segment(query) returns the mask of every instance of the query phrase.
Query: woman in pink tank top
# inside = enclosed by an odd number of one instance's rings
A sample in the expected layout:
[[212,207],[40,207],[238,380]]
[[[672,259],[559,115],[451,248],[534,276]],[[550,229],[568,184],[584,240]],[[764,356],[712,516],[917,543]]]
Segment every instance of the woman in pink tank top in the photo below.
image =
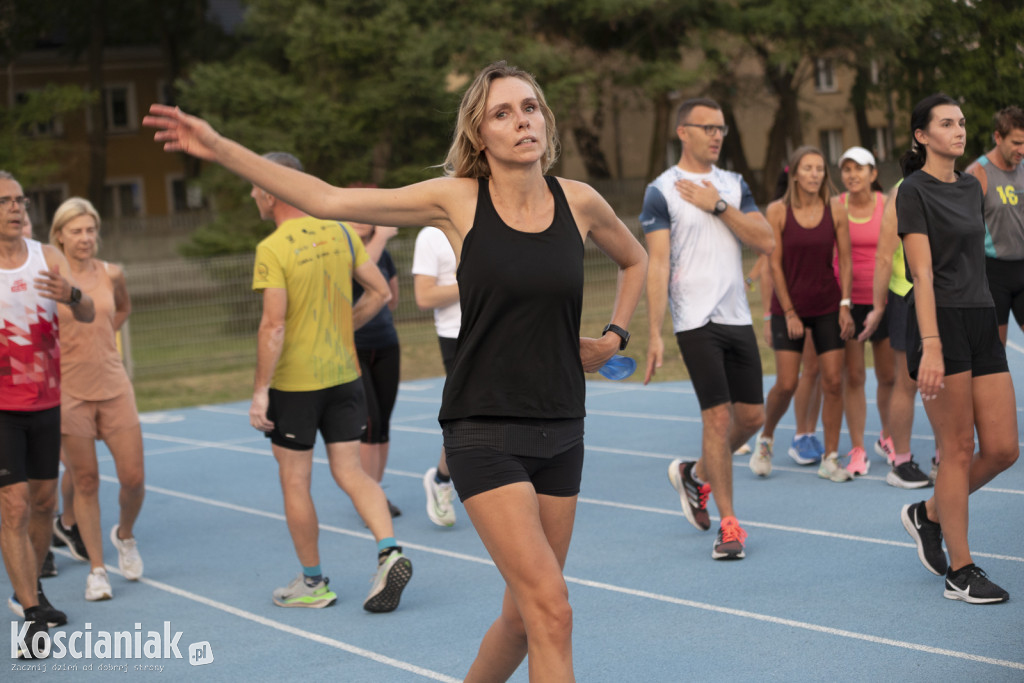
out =
[[[850,248],[846,208],[833,195],[824,156],[815,147],[801,147],[793,154],[790,164],[789,188],[783,198],[768,205],[766,216],[775,233],[776,247],[770,257],[774,291],[771,307],[772,342],[776,360],[776,382],[766,399],[766,420],[750,463],[751,470],[764,477],[770,472],[775,427],[786,412],[797,386],[806,331],[810,332],[818,357],[824,400],[822,416],[826,453],[820,462],[818,476],[837,482],[847,481],[853,477],[838,463],[838,443],[843,411],[842,376],[844,341],[853,334],[853,321],[850,315]],[[832,271],[833,249],[838,250],[842,275],[842,284],[837,283]]]
[[[865,391],[865,342],[856,338],[864,329],[864,322],[873,305],[873,286],[876,255],[885,201],[877,182],[877,172],[874,156],[864,147],[852,147],[844,153],[839,162],[842,181],[847,191],[839,199],[847,209],[849,218],[852,268],[851,311],[855,326],[855,337],[846,340],[843,395],[847,425],[851,442],[847,470],[854,475],[867,475],[870,465],[864,446],[864,435],[867,409]],[[888,323],[884,322],[870,337],[877,383],[877,406],[881,423],[881,433],[873,448],[877,454],[888,459],[893,449],[888,423],[889,409],[892,398],[895,379],[894,355],[888,337]],[[837,256],[834,266],[837,279],[839,272]]]
[[[98,494],[99,476],[95,440],[104,440],[114,460],[120,485],[120,517],[108,534],[118,554],[119,567],[125,578],[138,581],[144,568],[132,530],[144,498],[143,444],[134,393],[118,349],[116,335],[130,313],[131,307],[122,268],[95,258],[99,239],[100,217],[90,202],[74,196],[61,204],[55,215],[50,233],[50,242],[64,253],[79,287],[93,298],[97,310],[94,322],[88,325],[74,321],[67,306],[58,306],[61,329],[62,412],[61,429],[64,460],[73,485],[73,493],[65,498],[65,511],[53,522],[56,536],[81,543],[88,557],[81,557],[75,542],[67,543],[73,555],[91,563],[85,591],[86,600],[106,600],[114,595],[105,570]],[[78,525],[75,533],[67,521]]]

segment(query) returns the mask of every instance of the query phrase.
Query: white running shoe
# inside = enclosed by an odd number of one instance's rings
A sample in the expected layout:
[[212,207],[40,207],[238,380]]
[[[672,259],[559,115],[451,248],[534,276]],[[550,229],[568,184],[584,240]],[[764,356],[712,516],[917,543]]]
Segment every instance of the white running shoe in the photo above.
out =
[[85,600],[90,601],[95,601],[108,600],[112,598],[112,589],[105,569],[101,567],[97,567],[90,572],[87,578],[85,593]]
[[122,539],[118,538],[119,524],[115,524],[112,528],[110,534],[110,540],[118,552],[118,565],[125,578],[129,580],[137,580],[142,577],[144,565],[138,550],[136,538]]
[[823,458],[818,470],[818,476],[838,483],[852,480],[854,475],[839,463],[838,454],[834,451]]
[[426,507],[429,519],[436,525],[444,527],[452,527],[456,520],[454,508],[452,501],[454,492],[451,482],[441,483],[436,481],[437,467],[428,469],[423,478],[423,484],[426,494]]
[[762,477],[770,476],[772,469],[773,443],[773,439],[761,436],[759,436],[756,441],[754,452],[750,457],[749,466],[752,472],[756,475]]

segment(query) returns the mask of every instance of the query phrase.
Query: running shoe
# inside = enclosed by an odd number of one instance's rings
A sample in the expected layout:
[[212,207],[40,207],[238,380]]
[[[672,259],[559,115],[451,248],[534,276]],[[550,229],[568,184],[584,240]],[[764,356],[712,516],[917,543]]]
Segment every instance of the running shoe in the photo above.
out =
[[426,495],[426,503],[427,513],[430,521],[436,525],[444,527],[452,527],[456,520],[453,499],[454,490],[451,482],[439,483],[436,478],[437,468],[429,468],[423,478],[423,485]]
[[742,528],[734,516],[723,517],[712,551],[712,558],[718,560],[736,560],[745,558],[744,545],[747,534]]
[[143,561],[139,553],[135,537],[128,539],[122,539],[118,538],[119,524],[112,526],[110,534],[110,540],[118,552],[118,565],[125,578],[129,580],[137,580],[142,577],[144,566]]
[[378,559],[378,568],[374,576],[372,587],[365,601],[363,606],[366,611],[377,613],[390,612],[398,607],[402,592],[411,578],[413,572],[411,562],[402,554],[401,549],[397,548]]
[[[39,652],[38,647],[46,647],[44,646],[34,646],[33,641],[42,640],[37,638],[38,634],[43,633],[48,633],[48,626],[42,615],[36,614],[34,608],[29,608],[30,616],[25,619],[28,625],[25,637],[23,641],[27,648],[23,648],[20,641],[17,645],[17,653],[16,655],[18,659],[29,659],[44,658],[43,652]],[[39,655],[37,658],[37,651]]]
[[754,474],[761,477],[766,477],[770,475],[772,470],[773,444],[773,439],[768,437],[759,436],[756,441],[754,453],[750,456],[749,467]]
[[890,471],[886,476],[886,481],[889,485],[900,488],[909,489],[914,489],[926,487],[932,484],[930,478],[921,471],[916,462],[912,459],[899,465],[893,465]]
[[[67,617],[65,613],[53,607],[44,594],[40,586],[37,590],[37,597],[38,607],[42,610],[39,614],[41,620],[44,619],[49,627],[64,626],[67,622]],[[21,618],[25,618],[25,612],[17,598],[13,593],[8,601],[8,605],[12,612]]]
[[112,598],[112,589],[105,569],[100,567],[91,570],[87,578],[85,593],[85,600],[90,601],[97,601],[108,600]]
[[894,445],[891,437],[881,437],[881,435],[874,445],[874,450],[877,455],[884,458],[891,463],[894,453]]
[[925,501],[906,505],[901,509],[901,520],[904,527],[915,542],[919,558],[922,564],[932,573],[940,576],[946,572],[948,568],[946,555],[942,548],[942,534],[940,525],[928,519],[926,512]]
[[402,511],[388,499],[386,499],[390,515],[393,519],[402,515]]
[[60,540],[62,545],[66,545],[72,557],[79,561],[89,561],[88,554],[78,530],[77,524],[73,524],[70,528],[63,527],[59,514],[54,520],[53,527],[53,534],[54,538]]
[[939,469],[939,460],[936,456],[931,459],[931,468],[927,478],[934,484],[937,478]]
[[853,475],[846,469],[840,465],[837,453],[833,452],[822,459],[818,471],[818,476],[839,483],[849,481],[853,479]]
[[817,438],[816,434],[811,433],[809,436],[810,443],[815,454],[815,462],[819,462],[825,455],[825,448],[821,441]]
[[848,454],[849,460],[845,469],[853,475],[860,476],[867,475],[870,467],[870,463],[864,449],[860,447],[854,447]]
[[329,579],[324,577],[312,586],[308,585],[301,571],[288,585],[273,591],[273,603],[281,607],[291,607],[324,608],[333,605],[337,599],[337,595],[328,588]]
[[799,465],[811,465],[819,462],[822,454],[818,452],[814,442],[817,438],[812,435],[803,435],[794,438],[788,451],[789,456]]
[[52,551],[49,549],[46,556],[40,572],[40,578],[56,577],[59,574],[55,564],[55,558]]
[[696,528],[703,531],[710,529],[711,524],[707,506],[708,497],[711,492],[710,483],[698,484],[692,475],[696,462],[684,462],[680,459],[674,459],[668,467],[668,476],[671,484],[679,494],[682,508],[687,520]]
[[1009,598],[1008,592],[989,580],[985,571],[973,563],[953,572],[950,567],[947,571],[943,596],[949,599],[960,600],[973,604],[986,604],[1004,602]]
[[732,453],[735,456],[742,456],[751,454],[752,450],[748,443],[744,443]]

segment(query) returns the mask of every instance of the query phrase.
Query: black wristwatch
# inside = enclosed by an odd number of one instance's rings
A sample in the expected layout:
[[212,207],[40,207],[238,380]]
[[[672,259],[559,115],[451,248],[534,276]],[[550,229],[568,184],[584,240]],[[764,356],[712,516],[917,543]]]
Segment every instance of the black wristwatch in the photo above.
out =
[[82,292],[79,288],[71,286],[71,290],[69,300],[66,304],[70,307],[74,307],[80,303],[82,296]]
[[724,199],[719,199],[716,203],[712,211],[713,216],[718,216],[722,214],[727,210],[729,205]]
[[607,324],[602,332],[602,336],[610,331],[618,335],[621,339],[619,350],[625,350],[630,338],[630,333],[626,330],[614,324]]

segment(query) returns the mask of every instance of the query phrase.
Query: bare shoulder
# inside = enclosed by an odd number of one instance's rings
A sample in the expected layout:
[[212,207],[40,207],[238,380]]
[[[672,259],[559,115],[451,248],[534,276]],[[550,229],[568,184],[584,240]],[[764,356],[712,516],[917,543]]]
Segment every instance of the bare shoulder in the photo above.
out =
[[830,197],[830,208],[834,216],[841,217],[845,217],[847,214],[847,208],[843,203],[838,196]]
[[584,182],[558,177],[556,178],[571,206],[579,205],[584,209],[593,202],[606,205],[608,204],[601,195],[591,186]]
[[783,201],[780,199],[769,203],[765,210],[765,214],[768,221],[774,225],[778,224],[780,228],[782,226],[786,211],[786,207]]
[[974,160],[965,170],[965,172],[980,179],[985,178],[987,175],[984,166],[980,162],[980,160]]
[[61,251],[52,245],[43,243],[42,246],[42,250],[44,258],[48,266],[52,269],[55,265],[59,266],[66,267],[67,263],[66,259]]

